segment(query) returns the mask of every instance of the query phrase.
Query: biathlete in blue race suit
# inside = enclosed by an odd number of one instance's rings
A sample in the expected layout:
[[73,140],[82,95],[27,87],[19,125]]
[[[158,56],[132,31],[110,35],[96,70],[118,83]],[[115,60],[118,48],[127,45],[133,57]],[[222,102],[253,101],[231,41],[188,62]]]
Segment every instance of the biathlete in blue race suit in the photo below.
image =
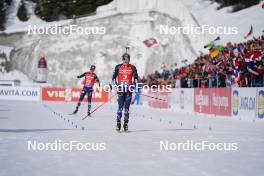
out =
[[122,59],[123,63],[121,64],[116,65],[113,75],[112,79],[112,83],[118,87],[117,91],[118,95],[118,103],[117,118],[116,131],[120,131],[121,127],[121,123],[122,113],[124,109],[124,123],[123,127],[125,132],[128,132],[129,112],[132,97],[132,93],[129,88],[130,86],[134,87],[138,80],[138,75],[137,70],[135,66],[130,64],[130,56],[128,53],[124,53],[126,54],[123,54]]

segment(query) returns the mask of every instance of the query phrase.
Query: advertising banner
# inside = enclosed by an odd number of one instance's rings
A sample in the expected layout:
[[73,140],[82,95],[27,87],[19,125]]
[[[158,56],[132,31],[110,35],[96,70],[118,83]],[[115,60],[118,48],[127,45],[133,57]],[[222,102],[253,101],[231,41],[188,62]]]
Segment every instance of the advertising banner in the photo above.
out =
[[[74,102],[78,101],[81,93],[82,89],[76,88],[68,88],[70,89],[64,88],[42,88],[42,100],[45,101],[63,101]],[[108,100],[108,92],[106,92],[101,89],[94,89],[92,102],[107,102]],[[87,102],[87,95],[86,95],[83,101],[86,102]]]
[[173,110],[178,111],[180,110],[180,89],[176,88],[177,89],[173,89],[169,96],[170,100],[170,105]]
[[211,113],[210,106],[210,89],[208,88],[197,88],[195,89],[194,90],[194,111],[200,113],[210,114]]
[[256,115],[257,113],[257,118],[260,119],[264,119],[264,88],[257,88],[257,111]]
[[211,113],[216,115],[225,116],[230,116],[232,115],[231,110],[232,109],[231,106],[231,88],[214,88],[212,89],[211,90]]
[[194,112],[194,89],[180,89],[180,109],[184,111],[190,112]]
[[31,101],[40,101],[41,99],[41,88],[39,87],[22,87],[4,86],[0,86],[0,100],[14,100]]
[[237,117],[243,120],[251,120],[255,119],[256,115],[257,104],[257,100],[256,96],[257,90],[256,88],[232,88],[232,115],[235,117]]
[[178,111],[194,112],[194,89],[187,89],[181,88],[183,89],[173,89],[171,93],[170,94],[170,104],[172,109]]

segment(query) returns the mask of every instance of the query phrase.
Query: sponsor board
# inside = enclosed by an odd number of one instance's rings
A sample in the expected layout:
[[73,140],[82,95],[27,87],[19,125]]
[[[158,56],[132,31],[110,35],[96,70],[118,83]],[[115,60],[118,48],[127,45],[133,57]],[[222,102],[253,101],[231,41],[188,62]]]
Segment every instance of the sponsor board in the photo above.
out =
[[211,109],[211,113],[216,115],[225,116],[231,116],[231,91],[232,93],[231,88],[215,88],[211,89],[211,105],[210,103]]
[[264,88],[258,88],[257,91],[257,117],[260,119],[264,119]]
[[190,112],[194,112],[194,105],[193,107],[194,101],[194,89],[181,89],[180,92],[180,109],[184,111]]
[[175,90],[174,88],[170,94],[170,105],[173,110],[179,111],[180,109],[180,89],[176,88]]
[[[45,101],[63,101],[74,102],[78,101],[81,93],[82,89],[76,88],[42,88],[42,100]],[[108,92],[106,92],[101,89],[94,89],[93,93],[93,97],[92,101],[95,102],[107,102],[108,100]],[[87,95],[86,95],[83,101],[87,102]]]
[[208,88],[198,88],[194,89],[194,111],[200,113],[211,114],[210,105],[211,101],[210,103],[210,89]]
[[40,101],[41,99],[41,88],[39,87],[22,87],[4,86],[0,86],[0,100],[14,100],[31,101]]
[[192,112],[194,111],[193,106],[194,108],[194,89],[187,89],[181,88],[183,89],[173,89],[173,90],[170,94],[170,104],[172,109],[177,111],[181,111]]
[[222,116],[231,116],[231,105],[232,107],[231,100],[231,92],[232,92],[230,88],[203,88],[201,89],[199,88],[194,90],[194,111],[199,113],[212,114]]
[[257,99],[256,95],[257,89],[255,88],[232,88],[232,115],[235,117],[237,117],[243,120],[251,120],[255,119],[256,115],[257,103]]

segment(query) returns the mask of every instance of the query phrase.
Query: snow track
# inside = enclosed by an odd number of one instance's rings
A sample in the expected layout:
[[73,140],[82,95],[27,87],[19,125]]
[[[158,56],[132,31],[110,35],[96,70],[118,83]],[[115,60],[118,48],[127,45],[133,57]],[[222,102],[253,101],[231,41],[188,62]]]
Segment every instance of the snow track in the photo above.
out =
[[[263,131],[264,123],[260,121],[254,122],[246,122],[235,119],[208,117],[170,111],[149,109],[148,107],[140,107],[132,106],[129,127],[130,133],[118,133],[114,132],[116,104],[109,104],[105,106],[100,110],[94,113],[92,118],[81,120],[81,117],[86,114],[87,103],[82,105],[77,115],[70,116],[66,115],[74,111],[75,103],[43,103],[11,101],[0,101],[0,176],[18,175],[33,176],[63,175],[68,176],[77,175],[95,175],[99,176],[104,175],[158,175],[205,175],[216,176],[251,175],[258,176],[262,175],[263,168],[262,164],[264,155],[264,144]],[[206,140],[212,142],[238,143],[238,151],[160,151],[160,141],[167,141],[174,143],[186,142],[188,140],[199,141]],[[97,143],[105,143],[106,150],[102,151],[28,151],[28,141],[35,141],[42,142],[53,142],[56,140],[60,140],[64,142],[75,141]]]

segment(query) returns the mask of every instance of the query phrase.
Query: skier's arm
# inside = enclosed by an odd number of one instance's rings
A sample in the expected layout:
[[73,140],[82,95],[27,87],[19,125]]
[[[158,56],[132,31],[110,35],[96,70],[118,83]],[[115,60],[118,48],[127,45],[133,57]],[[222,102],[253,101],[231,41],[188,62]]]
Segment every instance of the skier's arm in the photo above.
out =
[[112,78],[112,83],[115,84],[116,84],[116,79],[118,75],[118,66],[119,66],[118,64],[115,68]]
[[133,72],[133,76],[134,82],[133,83],[134,87],[136,90],[137,93],[140,86],[138,83],[138,79],[139,79],[136,67],[134,65],[132,68]]
[[100,88],[100,81],[98,77],[97,76],[96,74],[95,76],[95,80],[99,86]]
[[84,73],[78,76],[77,77],[78,79],[84,77],[86,73]]
[[135,66],[132,67],[133,73],[134,82],[137,83],[138,81],[138,75],[137,70]]

